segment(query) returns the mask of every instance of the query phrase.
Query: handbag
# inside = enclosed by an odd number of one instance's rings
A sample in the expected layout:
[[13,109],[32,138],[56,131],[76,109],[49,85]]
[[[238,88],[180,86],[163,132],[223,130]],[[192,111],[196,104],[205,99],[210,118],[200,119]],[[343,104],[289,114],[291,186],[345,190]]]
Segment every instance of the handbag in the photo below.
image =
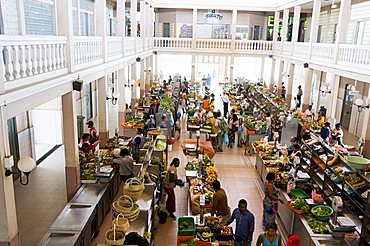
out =
[[224,136],[224,140],[223,141],[226,146],[229,142],[228,134],[225,134]]

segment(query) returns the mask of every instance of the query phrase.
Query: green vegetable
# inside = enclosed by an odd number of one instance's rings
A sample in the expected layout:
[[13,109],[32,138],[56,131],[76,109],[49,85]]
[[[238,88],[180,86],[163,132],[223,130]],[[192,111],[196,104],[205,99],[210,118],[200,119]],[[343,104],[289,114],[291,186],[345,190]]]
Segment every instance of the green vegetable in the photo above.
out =
[[297,199],[291,202],[291,206],[296,209],[298,210],[302,210],[306,213],[309,212],[309,207],[307,203],[306,203],[304,199],[300,198],[297,198]]

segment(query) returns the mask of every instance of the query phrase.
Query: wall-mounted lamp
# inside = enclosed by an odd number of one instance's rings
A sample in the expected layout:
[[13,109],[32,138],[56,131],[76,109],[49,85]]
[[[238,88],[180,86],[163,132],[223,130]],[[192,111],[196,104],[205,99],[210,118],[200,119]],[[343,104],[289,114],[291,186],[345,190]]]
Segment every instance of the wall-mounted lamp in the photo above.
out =
[[[13,172],[10,168],[6,168],[5,172],[5,176],[7,177],[13,174],[18,174],[20,177],[20,183],[23,185],[27,185],[29,182],[29,175],[32,170],[36,167],[36,163],[35,160],[30,157],[21,157],[19,161],[18,162],[18,166],[19,172]],[[26,177],[26,181],[24,184],[23,179],[23,175],[22,175],[23,173]]]
[[303,63],[304,68],[308,68],[309,66],[309,64],[307,63]]
[[233,69],[234,66],[232,65],[231,64],[230,69]]
[[132,91],[135,83],[135,80],[131,80],[126,84],[123,86],[128,87],[129,87]]
[[118,91],[114,91],[112,94],[112,97],[108,97],[108,95],[106,96],[106,100],[111,100],[112,105],[116,105],[117,103],[118,98],[120,97],[120,93]]
[[147,72],[151,73],[150,72],[152,71],[152,67],[147,67]]
[[365,108],[369,109],[370,106],[367,102],[367,105],[364,105],[364,100],[360,98],[359,98],[357,99],[356,99],[354,103],[356,107],[357,105],[358,109],[358,112],[363,112],[361,111]]
[[141,62],[141,58],[139,57],[137,57],[136,60],[136,62]]
[[326,94],[330,94],[331,92],[330,87],[329,89],[329,84],[325,84],[320,87],[321,94],[324,98],[326,95]]
[[73,88],[73,90],[77,91],[81,91],[83,86],[83,80],[79,79],[79,76],[78,79],[77,79],[72,82]]
[[195,66],[194,62],[191,66],[192,66],[193,69]]
[[157,55],[157,51],[154,51],[153,54],[156,55]]

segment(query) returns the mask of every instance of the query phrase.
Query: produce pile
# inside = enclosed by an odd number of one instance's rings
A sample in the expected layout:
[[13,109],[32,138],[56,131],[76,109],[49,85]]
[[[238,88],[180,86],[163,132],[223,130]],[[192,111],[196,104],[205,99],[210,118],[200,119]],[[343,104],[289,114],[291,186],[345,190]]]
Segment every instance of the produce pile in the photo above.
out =
[[143,119],[131,119],[127,121],[123,123],[122,122],[122,126],[127,127],[133,127],[137,126],[138,127],[142,127],[144,126],[144,122]]
[[196,246],[196,240],[194,239],[191,239],[187,240],[182,242],[181,241],[179,245],[182,246]]
[[290,203],[291,207],[297,210],[302,211],[304,212],[302,213],[308,213],[310,211],[310,207],[309,206],[305,201],[305,200],[301,198],[298,198],[296,199]]
[[161,107],[167,111],[172,112],[176,111],[175,110],[174,103],[174,99],[169,93],[165,93],[163,97],[160,100],[160,107]]
[[305,214],[304,217],[306,220],[312,231],[317,234],[328,234],[330,233],[328,229],[328,223],[323,221],[318,220],[313,217],[313,215],[309,214]]

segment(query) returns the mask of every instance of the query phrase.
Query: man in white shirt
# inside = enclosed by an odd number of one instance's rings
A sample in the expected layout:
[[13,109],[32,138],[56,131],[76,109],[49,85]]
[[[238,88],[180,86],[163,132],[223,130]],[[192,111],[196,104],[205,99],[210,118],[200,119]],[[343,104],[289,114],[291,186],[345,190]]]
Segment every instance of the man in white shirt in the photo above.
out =
[[229,97],[227,93],[226,92],[225,90],[223,93],[223,95],[221,95],[222,101],[223,99],[224,109],[224,117],[227,118],[228,114],[228,113]]

